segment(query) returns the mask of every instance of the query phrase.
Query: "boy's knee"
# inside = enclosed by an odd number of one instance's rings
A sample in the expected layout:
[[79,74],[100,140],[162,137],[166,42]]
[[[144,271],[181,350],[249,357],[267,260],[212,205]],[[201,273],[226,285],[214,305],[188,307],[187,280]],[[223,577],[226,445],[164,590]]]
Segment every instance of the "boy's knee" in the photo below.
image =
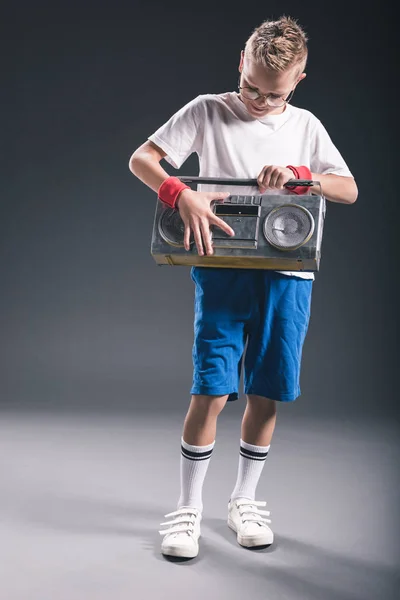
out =
[[274,414],[277,410],[277,401],[264,396],[253,394],[247,394],[247,404],[250,409],[254,411],[265,412],[270,414]]
[[207,415],[217,415],[221,412],[225,405],[229,396],[229,395],[218,396],[212,395],[197,395],[192,395],[191,406],[198,410]]

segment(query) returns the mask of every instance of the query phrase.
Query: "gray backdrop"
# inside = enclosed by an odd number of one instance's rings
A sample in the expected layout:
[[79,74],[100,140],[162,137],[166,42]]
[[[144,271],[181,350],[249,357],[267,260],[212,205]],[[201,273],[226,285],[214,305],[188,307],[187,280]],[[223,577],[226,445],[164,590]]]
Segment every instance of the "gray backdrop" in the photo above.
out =
[[[286,12],[298,18],[310,36],[308,75],[295,92],[294,104],[312,111],[322,120],[355,176],[359,187],[359,201],[351,206],[328,203],[321,268],[314,285],[312,316],[304,350],[301,410],[314,414],[352,413],[387,417],[397,414],[396,369],[397,284],[396,277],[398,200],[395,193],[394,130],[390,118],[392,81],[388,15],[368,8],[359,13],[327,13],[315,3],[300,10],[294,3],[257,4],[248,14],[223,4],[218,8],[149,3],[83,3],[55,2],[32,7],[29,3],[18,3],[20,10],[8,8],[15,20],[8,36],[3,112],[5,132],[3,164],[1,231],[1,403],[127,403],[141,410],[158,405],[181,413],[191,381],[193,286],[186,268],[157,267],[150,255],[149,246],[156,195],[128,171],[129,155],[179,107],[201,92],[217,93],[236,88],[239,53],[252,28],[265,18]],[[192,155],[179,174],[197,174],[197,163]],[[167,405],[162,395],[171,390]],[[164,163],[171,175],[175,169]]]
[[[54,598],[55,584],[58,598],[128,598],[140,588],[156,599],[162,596],[161,583],[175,598],[193,596],[194,584],[200,599],[215,584],[221,598],[240,598],[251,589],[254,597],[265,598],[265,582],[258,570],[265,558],[269,564],[270,598],[343,599],[392,597],[398,548],[398,323],[398,197],[395,166],[394,85],[395,77],[394,18],[385,3],[363,5],[361,12],[347,3],[330,6],[315,2],[198,3],[156,2],[20,2],[5,6],[2,83],[2,164],[0,233],[1,319],[0,386],[3,525],[6,600]],[[160,562],[157,529],[163,514],[172,510],[177,497],[180,430],[189,400],[192,373],[193,287],[188,268],[157,267],[149,252],[156,197],[127,169],[131,153],[176,110],[198,94],[223,92],[237,88],[239,53],[252,29],[264,19],[285,14],[297,17],[310,36],[307,78],[300,84],[292,102],[319,117],[355,175],[360,197],[352,207],[328,202],[321,267],[314,284],[311,320],[304,348],[301,380],[302,396],[293,404],[280,406],[274,449],[263,484],[278,512],[276,553],[241,562],[225,525],[225,503],[235,478],[243,397],[224,409],[220,429],[220,455],[216,454],[205,492],[213,517],[209,522],[216,549],[212,564],[202,563],[213,550],[206,538],[196,570],[205,578],[200,580],[183,569],[180,597],[173,586],[178,570]],[[131,509],[137,519],[134,529],[110,526],[110,515],[126,516]],[[131,533],[140,544],[132,577]],[[179,174],[198,174],[193,155]],[[237,564],[253,577],[251,581],[234,579]],[[155,550],[145,555],[142,537]],[[70,536],[60,545],[60,529]],[[307,561],[295,570],[298,555]],[[272,569],[273,559],[284,564]]]

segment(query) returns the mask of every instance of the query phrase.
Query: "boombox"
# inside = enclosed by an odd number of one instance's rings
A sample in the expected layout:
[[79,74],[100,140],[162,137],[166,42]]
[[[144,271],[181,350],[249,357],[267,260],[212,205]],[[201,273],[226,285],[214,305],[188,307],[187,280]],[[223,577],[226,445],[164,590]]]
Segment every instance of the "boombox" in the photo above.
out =
[[[211,204],[211,210],[234,230],[236,236],[231,236],[215,225],[210,225],[210,232],[214,254],[199,256],[192,234],[190,240],[190,251],[184,249],[184,224],[177,209],[167,206],[158,198],[154,219],[151,246],[151,254],[158,265],[178,265],[235,268],[269,269],[283,271],[319,271],[323,230],[326,208],[326,203],[320,186],[320,194],[301,194],[231,195],[222,201],[216,201]],[[251,186],[257,187],[257,179],[228,179],[201,177],[180,177],[181,181],[188,184],[193,183]],[[284,188],[299,186],[312,187],[320,183],[310,180],[296,180],[289,180]]]

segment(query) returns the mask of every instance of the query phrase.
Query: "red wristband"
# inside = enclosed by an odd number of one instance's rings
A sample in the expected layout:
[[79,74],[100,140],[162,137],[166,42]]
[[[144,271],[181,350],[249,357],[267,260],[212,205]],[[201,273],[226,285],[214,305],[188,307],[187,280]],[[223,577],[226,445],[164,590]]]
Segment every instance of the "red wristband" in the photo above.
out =
[[[309,168],[305,166],[300,166],[296,167],[289,165],[285,168],[289,168],[294,174],[296,179],[301,179],[312,180],[312,174]],[[289,187],[288,189],[296,194],[303,194],[309,191],[310,187],[300,186],[295,187]]]
[[170,176],[162,183],[158,191],[158,198],[163,202],[174,209],[178,197],[181,191],[185,189],[192,189],[187,185],[185,184],[176,177]]

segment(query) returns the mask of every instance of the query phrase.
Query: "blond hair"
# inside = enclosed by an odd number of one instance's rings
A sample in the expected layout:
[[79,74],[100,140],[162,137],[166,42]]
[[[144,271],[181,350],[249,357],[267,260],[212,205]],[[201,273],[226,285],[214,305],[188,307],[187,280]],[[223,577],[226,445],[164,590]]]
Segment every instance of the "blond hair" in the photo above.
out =
[[298,76],[304,69],[307,61],[308,53],[307,44],[308,38],[305,32],[295,19],[285,16],[281,16],[277,21],[268,20],[264,22],[256,28],[248,39],[245,46],[245,55],[260,64],[273,71],[281,72],[293,67],[298,66]]

